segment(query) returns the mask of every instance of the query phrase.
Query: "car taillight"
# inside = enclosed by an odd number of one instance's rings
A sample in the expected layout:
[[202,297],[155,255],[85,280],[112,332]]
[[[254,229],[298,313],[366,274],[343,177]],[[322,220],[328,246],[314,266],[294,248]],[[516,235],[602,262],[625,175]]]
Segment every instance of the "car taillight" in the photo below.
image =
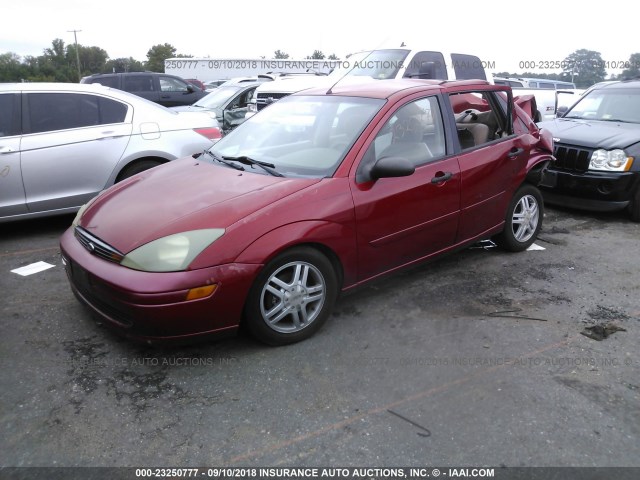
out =
[[210,128],[206,128],[194,129],[194,131],[210,140],[215,141],[219,140],[223,137],[222,136],[220,129],[216,127],[212,127]]

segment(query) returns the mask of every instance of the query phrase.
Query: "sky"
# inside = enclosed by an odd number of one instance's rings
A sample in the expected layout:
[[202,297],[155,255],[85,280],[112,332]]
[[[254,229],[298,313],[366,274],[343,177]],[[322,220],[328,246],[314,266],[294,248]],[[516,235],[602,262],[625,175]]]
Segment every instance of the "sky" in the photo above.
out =
[[[640,52],[640,45],[635,29],[625,25],[636,13],[629,10],[630,4],[617,0],[608,0],[606,8],[546,0],[512,3],[462,0],[438,2],[399,0],[380,2],[352,0],[291,1],[287,0],[197,1],[157,1],[115,0],[97,2],[90,0],[23,0],[19,1],[1,0],[0,13],[3,23],[0,33],[0,53],[13,52],[23,57],[28,55],[39,56],[58,37],[68,44],[75,42],[72,30],[77,30],[77,42],[84,46],[96,46],[106,50],[110,58],[130,57],[145,62],[147,52],[153,45],[168,43],[176,48],[178,54],[216,58],[273,58],[274,51],[279,49],[289,54],[291,59],[302,59],[317,50],[343,58],[349,53],[367,49],[399,46],[403,42],[412,48],[471,54],[495,65],[495,71],[557,73],[560,69],[552,68],[577,49],[596,50],[611,67],[628,60],[632,53]],[[608,69],[608,73],[619,73],[620,69]],[[533,65],[541,68],[524,68]]]

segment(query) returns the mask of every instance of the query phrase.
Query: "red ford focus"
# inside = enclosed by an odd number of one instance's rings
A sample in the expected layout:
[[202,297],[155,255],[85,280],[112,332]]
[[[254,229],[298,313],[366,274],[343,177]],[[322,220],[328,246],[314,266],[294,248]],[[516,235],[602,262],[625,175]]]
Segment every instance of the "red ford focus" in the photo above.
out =
[[327,319],[338,294],[380,276],[493,236],[506,250],[521,251],[533,244],[541,226],[544,208],[537,186],[544,181],[545,166],[553,160],[551,136],[538,128],[512,98],[509,88],[478,81],[444,82],[418,80],[392,80],[303,92],[284,98],[254,116],[206,152],[151,169],[111,187],[83,207],[61,239],[61,251],[73,293],[109,325],[128,336],[148,341],[180,339],[235,332],[242,323],[259,339],[270,344],[287,344],[310,337]]

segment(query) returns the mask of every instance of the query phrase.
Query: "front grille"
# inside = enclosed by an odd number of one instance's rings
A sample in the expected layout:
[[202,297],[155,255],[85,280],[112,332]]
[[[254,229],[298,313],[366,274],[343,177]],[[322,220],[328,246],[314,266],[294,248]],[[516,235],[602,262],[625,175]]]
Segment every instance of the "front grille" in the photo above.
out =
[[554,149],[554,155],[556,158],[552,168],[555,170],[563,170],[581,173],[587,172],[592,151],[592,150],[560,145],[556,145]]
[[257,109],[260,110],[265,107],[274,102],[284,97],[289,95],[289,93],[257,93],[256,103]]
[[94,255],[111,262],[120,263],[124,257],[124,255],[116,249],[99,239],[80,227],[76,227],[74,232],[77,239],[84,247],[87,250]]
[[133,324],[129,312],[119,306],[119,303],[100,298],[94,291],[99,284],[100,286],[100,281],[94,277],[77,263],[67,260],[71,282],[83,299],[103,315],[107,317],[116,323],[124,327],[131,327]]

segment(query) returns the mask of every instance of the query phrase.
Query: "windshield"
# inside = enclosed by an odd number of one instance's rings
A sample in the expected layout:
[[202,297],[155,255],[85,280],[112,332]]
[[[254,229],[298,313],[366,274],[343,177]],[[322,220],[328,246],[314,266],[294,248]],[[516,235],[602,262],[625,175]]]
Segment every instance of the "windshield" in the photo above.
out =
[[367,76],[376,79],[390,79],[395,78],[399,70],[404,66],[403,63],[410,51],[406,49],[385,49],[379,50],[361,52],[351,55],[348,59],[340,64],[344,66],[335,70],[331,73],[330,77],[339,78],[346,76]]
[[[272,165],[278,173],[288,176],[317,177],[327,177],[333,174],[353,144],[386,100],[366,98],[330,96],[291,96],[278,101],[246,121],[212,147],[211,151],[220,157],[245,157]],[[257,173],[264,173],[261,169],[251,168]]]
[[623,88],[619,89],[614,89],[606,88],[604,89],[595,89],[590,92],[579,101],[565,114],[563,118],[625,122],[628,123],[640,123],[640,89]]
[[223,86],[216,89],[216,90],[194,103],[194,106],[211,109],[220,108],[231,98],[243,88],[242,86]]

